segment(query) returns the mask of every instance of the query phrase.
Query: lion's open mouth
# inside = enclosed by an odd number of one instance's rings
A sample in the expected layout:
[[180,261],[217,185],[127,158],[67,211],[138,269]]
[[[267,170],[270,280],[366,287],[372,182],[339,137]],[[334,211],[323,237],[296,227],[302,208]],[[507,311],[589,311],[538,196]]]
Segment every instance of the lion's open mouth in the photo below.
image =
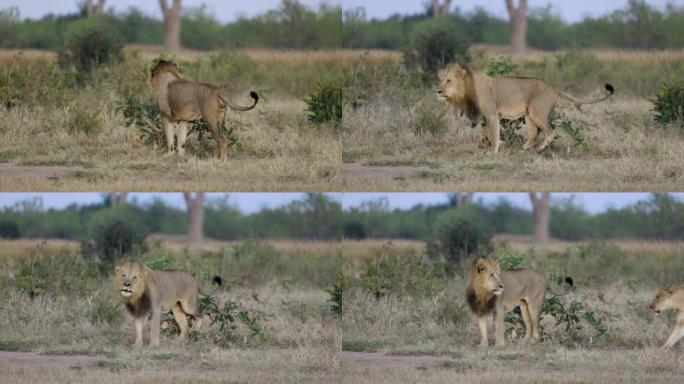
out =
[[122,296],[126,297],[130,297],[132,295],[132,291],[128,288],[124,288],[120,290]]
[[437,99],[440,101],[446,101],[447,99],[444,95],[440,94],[437,94]]
[[497,289],[493,291],[493,294],[497,296],[502,294],[503,290],[501,289]]

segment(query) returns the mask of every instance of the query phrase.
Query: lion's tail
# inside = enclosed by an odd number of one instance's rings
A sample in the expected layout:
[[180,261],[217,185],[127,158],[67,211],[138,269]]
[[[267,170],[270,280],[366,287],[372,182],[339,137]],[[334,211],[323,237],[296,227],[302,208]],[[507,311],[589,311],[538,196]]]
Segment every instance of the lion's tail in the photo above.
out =
[[223,96],[219,94],[219,98],[224,102],[232,109],[236,111],[248,111],[254,108],[257,104],[259,100],[259,95],[254,91],[250,91],[250,96],[254,101],[252,105],[247,107],[243,106],[236,105],[231,102],[226,98]]
[[565,284],[565,289],[562,291],[558,291],[547,282],[547,288],[549,292],[555,296],[563,296],[571,292],[574,286],[574,282],[572,278],[568,276],[564,278]]
[[579,99],[571,95],[558,91],[559,95],[564,98],[574,103],[578,107],[584,104],[593,104],[601,102],[606,100],[612,96],[615,92],[614,86],[610,84],[605,84],[606,95],[600,98],[593,100],[585,100]]
[[205,296],[213,296],[217,294],[219,292],[223,285],[223,279],[219,276],[217,275],[213,277],[212,281],[215,286],[213,290],[208,293],[206,293],[202,291],[200,291],[201,294]]

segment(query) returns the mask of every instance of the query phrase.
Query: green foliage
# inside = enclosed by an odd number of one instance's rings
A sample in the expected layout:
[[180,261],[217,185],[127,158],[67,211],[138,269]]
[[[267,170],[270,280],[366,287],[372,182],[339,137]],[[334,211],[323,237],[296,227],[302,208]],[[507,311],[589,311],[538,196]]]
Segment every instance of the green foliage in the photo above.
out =
[[159,255],[150,255],[148,252],[143,258],[143,264],[152,269],[153,270],[168,270],[176,268],[176,263],[174,257],[169,254]]
[[485,66],[484,71],[488,76],[498,77],[499,76],[513,76],[518,75],[519,65],[509,58],[499,55],[495,55],[489,59]]
[[684,81],[676,81],[672,82],[664,82],[656,95],[650,100],[654,105],[654,111],[656,112],[655,121],[661,124],[677,123],[679,126],[684,127]]
[[[41,61],[29,66],[16,66],[12,65],[4,71],[0,77],[0,102],[8,109],[17,106],[26,107],[32,109],[40,106],[51,105],[59,107],[68,105],[75,100],[78,89],[78,73],[73,70],[61,68],[54,64]],[[21,54],[17,53],[13,59],[18,60]]]
[[334,283],[326,289],[326,291],[330,297],[327,301],[330,303],[330,311],[335,314],[341,317],[343,314],[343,304],[345,292],[348,290],[352,283],[352,279],[344,274],[340,273],[337,277]]
[[559,126],[565,132],[573,139],[575,147],[587,152],[590,148],[588,140],[583,133],[585,129],[584,124],[579,123],[575,127],[572,121],[568,120],[564,112],[552,111],[549,119],[552,126],[555,128]]
[[95,258],[111,265],[115,264],[124,257],[139,255],[145,248],[144,241],[149,231],[129,208],[124,207],[101,210],[90,217],[88,235],[82,245],[82,251],[85,256]]
[[598,338],[606,338],[610,337],[608,330],[600,316],[593,311],[587,311],[579,302],[573,301],[567,308],[558,297],[552,297],[545,300],[543,306],[542,313],[552,315],[556,320],[556,326],[560,326],[564,327],[564,331],[572,341],[582,341],[586,339],[586,335],[582,333],[584,326],[583,321],[591,327],[594,331],[594,335]]
[[430,256],[436,259],[443,257],[450,262],[459,262],[473,254],[488,250],[494,231],[478,210],[471,207],[457,209],[451,209],[444,212],[437,217],[434,229],[434,234],[428,245]]
[[501,269],[503,271],[522,268],[525,266],[526,262],[527,255],[523,252],[517,251],[510,248],[507,248],[497,254],[496,261],[498,262]]
[[89,72],[102,65],[121,59],[122,55],[123,41],[115,27],[111,21],[105,17],[102,16],[91,19],[86,19],[75,22],[70,26],[65,36],[64,46],[59,55],[59,59],[62,65],[72,65],[78,70],[84,72]]
[[66,124],[66,130],[71,134],[82,134],[88,136],[92,136],[97,134],[102,131],[104,124],[102,117],[103,115],[100,109],[95,105],[88,106],[81,104],[77,104],[70,112]]
[[90,309],[89,317],[92,322],[100,324],[105,324],[111,327],[116,327],[120,325],[124,322],[124,312],[120,300],[116,300],[108,295],[102,294],[98,294],[94,296]]
[[415,121],[412,124],[414,132],[418,135],[430,135],[440,137],[447,133],[449,127],[447,118],[449,112],[449,108],[439,108],[443,105],[437,106],[429,104],[430,105],[422,105],[417,109]]
[[218,305],[215,299],[210,296],[204,296],[199,299],[200,312],[209,316],[212,325],[219,324],[219,330],[227,340],[233,337],[232,332],[237,329],[238,321],[248,328],[252,337],[259,338],[265,335],[263,327],[259,324],[254,315],[250,315],[248,311],[241,309],[239,304],[233,301],[226,301],[222,307]]
[[447,64],[454,61],[467,61],[467,51],[471,42],[460,26],[457,19],[448,15],[425,21],[417,25],[411,36],[409,45],[404,49],[404,61],[408,68],[419,68],[430,75],[434,75]]
[[42,243],[32,256],[19,262],[13,278],[13,285],[20,291],[32,297],[40,295],[81,295],[90,293],[98,287],[101,275],[105,273],[105,267],[101,262],[84,260],[76,253],[68,251],[63,251],[50,255],[42,254]]
[[378,298],[388,295],[404,295],[431,296],[445,288],[446,278],[449,272],[445,262],[432,262],[426,255],[413,251],[400,255],[388,255],[385,249],[380,255],[368,261],[363,265],[359,280],[360,288]]
[[342,106],[344,87],[338,79],[325,82],[317,82],[310,94],[304,101],[307,105],[308,119],[312,122],[318,124],[329,123],[338,124],[342,119]]
[[155,146],[163,148],[165,141],[161,126],[160,115],[156,103],[152,100],[145,102],[138,102],[137,96],[121,94],[116,107],[116,111],[122,113],[128,127],[135,125],[140,131],[140,137],[144,144],[148,146]]
[[16,223],[9,221],[0,221],[0,239],[16,239],[20,237],[19,227]]

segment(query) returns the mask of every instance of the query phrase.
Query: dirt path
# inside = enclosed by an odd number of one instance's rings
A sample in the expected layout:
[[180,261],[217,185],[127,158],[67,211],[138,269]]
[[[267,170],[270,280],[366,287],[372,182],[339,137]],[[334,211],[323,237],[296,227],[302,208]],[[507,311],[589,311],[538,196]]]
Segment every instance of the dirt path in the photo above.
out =
[[430,167],[420,166],[372,166],[355,163],[342,164],[341,171],[341,176],[344,178],[372,178],[379,177],[395,179],[413,177],[431,171]]
[[0,177],[29,177],[42,178],[50,180],[57,180],[67,176],[76,171],[83,170],[83,167],[65,166],[16,165],[12,164],[0,164]]
[[106,357],[102,356],[78,355],[43,355],[32,352],[10,352],[0,351],[0,363],[6,363],[29,366],[48,367],[67,367],[71,368],[88,366],[107,359]]
[[448,357],[400,355],[386,355],[378,353],[354,352],[345,351],[340,353],[340,358],[343,364],[348,364],[358,366],[373,367],[396,368],[426,368],[440,365],[446,363],[457,361]]

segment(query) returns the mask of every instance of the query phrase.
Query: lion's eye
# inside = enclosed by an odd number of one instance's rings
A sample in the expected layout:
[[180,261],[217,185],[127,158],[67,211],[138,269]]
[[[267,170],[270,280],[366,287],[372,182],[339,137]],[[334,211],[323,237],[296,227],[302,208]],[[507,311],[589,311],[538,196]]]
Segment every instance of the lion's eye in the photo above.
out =
[[137,276],[134,276],[133,278],[134,280],[137,279]]
[[447,78],[446,83],[451,83],[451,81],[452,80],[448,79]]
[[492,274],[491,272],[490,277],[494,278],[495,277],[493,273]]

